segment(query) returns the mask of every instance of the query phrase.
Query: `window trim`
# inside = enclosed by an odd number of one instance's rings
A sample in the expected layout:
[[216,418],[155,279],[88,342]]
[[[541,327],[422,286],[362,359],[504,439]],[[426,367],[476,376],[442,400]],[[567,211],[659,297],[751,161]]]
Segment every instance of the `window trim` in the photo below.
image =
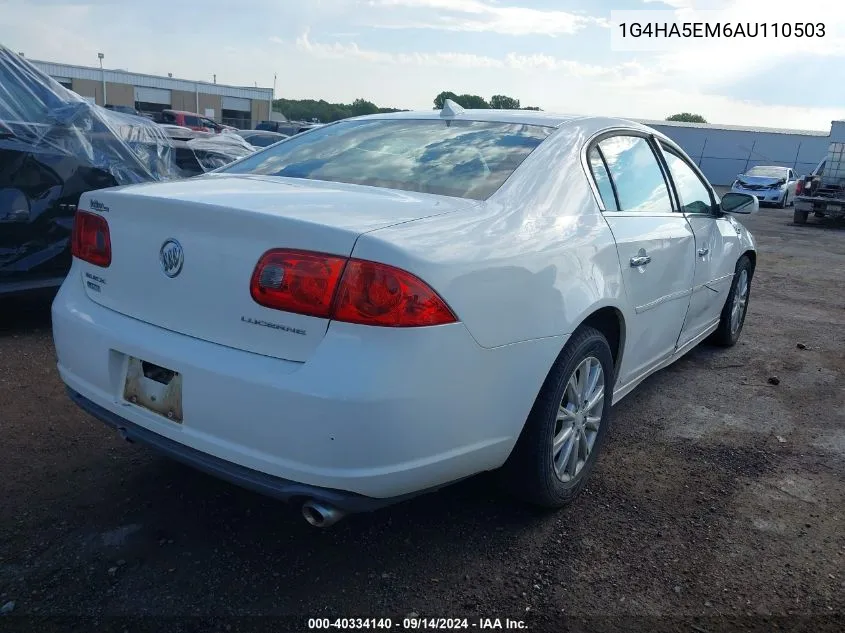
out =
[[[599,145],[595,144],[592,148],[587,151],[587,155],[589,166],[590,177],[595,181],[595,175],[593,171],[592,165],[589,161],[589,154],[594,150],[595,150],[600,159],[605,171],[612,190],[615,205],[617,209],[606,211],[609,213],[618,212],[620,208],[619,198],[615,183],[611,175],[607,162]],[[600,191],[598,191],[598,183],[596,183],[596,188],[599,194],[602,206],[604,206],[604,202]]]
[[700,169],[689,160],[684,157],[682,150],[673,144],[668,143],[663,140],[658,140],[658,146],[661,151],[661,158],[665,164],[665,157],[662,152],[667,152],[673,155],[687,165],[693,172],[702,184],[710,197],[710,203],[711,209],[709,213],[701,212],[688,212],[684,211],[681,197],[677,187],[671,175],[671,170],[666,162],[666,170],[672,182],[672,186],[676,193],[678,205],[678,212],[685,216],[695,216],[718,217],[718,206],[716,200],[715,192],[709,182],[704,176]]
[[[651,131],[630,127],[618,126],[604,129],[591,136],[582,147],[581,154],[581,163],[594,197],[602,214],[613,217],[676,217],[679,211],[678,196],[674,189],[674,184],[667,179],[667,167],[657,144],[658,137]],[[617,211],[607,210],[601,197],[597,184],[594,179],[589,161],[589,151],[596,146],[604,161],[604,157],[598,144],[603,140],[616,136],[631,136],[644,139],[650,148],[663,178],[667,191],[672,209],[668,212],[656,213],[645,213],[633,211]],[[616,198],[617,207],[621,207],[612,174],[607,170],[613,187]],[[658,140],[663,140],[662,135]]]

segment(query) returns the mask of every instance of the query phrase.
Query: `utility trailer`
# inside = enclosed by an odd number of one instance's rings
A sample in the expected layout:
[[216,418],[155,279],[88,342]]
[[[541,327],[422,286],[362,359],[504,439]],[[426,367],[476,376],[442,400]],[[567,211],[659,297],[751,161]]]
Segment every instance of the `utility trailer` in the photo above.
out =
[[805,224],[810,214],[820,218],[825,217],[840,219],[845,217],[845,143],[835,142],[830,144],[827,156],[819,164],[811,174],[800,179],[796,185],[796,194],[794,200],[794,214],[793,219],[795,224]]

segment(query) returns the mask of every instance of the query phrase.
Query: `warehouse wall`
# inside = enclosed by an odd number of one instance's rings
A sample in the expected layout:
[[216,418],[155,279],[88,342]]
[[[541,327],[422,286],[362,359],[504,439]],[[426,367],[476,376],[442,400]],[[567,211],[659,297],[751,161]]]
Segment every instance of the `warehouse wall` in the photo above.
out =
[[197,93],[177,90],[171,90],[171,108],[177,110],[185,110],[191,112],[197,111],[196,94]]
[[107,103],[114,105],[134,106],[135,101],[134,96],[134,87],[130,85],[107,82],[106,87],[106,95]]
[[269,120],[269,101],[264,101],[252,100],[251,109],[251,115],[253,127],[259,122],[265,120]]
[[101,82],[95,80],[74,78],[72,81],[72,90],[81,96],[86,97],[93,97],[98,105],[103,105],[102,94],[102,86]]
[[205,116],[205,109],[210,108],[214,110],[214,114],[213,119],[218,122],[220,122],[222,117],[222,97],[219,95],[214,95],[199,93],[199,107],[198,114]]
[[781,165],[793,168],[800,175],[811,172],[826,155],[829,144],[834,141],[845,141],[845,122],[837,121],[832,124],[831,132],[828,136],[749,130],[723,129],[708,127],[691,127],[651,124],[656,129],[674,140],[696,161],[709,180],[715,185],[730,185],[737,175],[756,165]]
[[210,108],[214,109],[214,120],[219,121],[221,116],[222,104],[222,97],[219,95],[214,95],[199,93],[199,108],[197,108],[197,94],[192,92],[173,90],[171,93],[172,97],[171,102],[171,108],[177,110],[185,110],[191,112],[196,112],[201,115],[205,115],[205,109]]

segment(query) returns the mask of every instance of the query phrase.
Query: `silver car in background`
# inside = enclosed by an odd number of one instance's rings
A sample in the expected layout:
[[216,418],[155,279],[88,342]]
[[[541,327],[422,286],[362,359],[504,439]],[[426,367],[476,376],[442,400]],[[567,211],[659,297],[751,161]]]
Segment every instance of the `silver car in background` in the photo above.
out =
[[742,174],[738,175],[731,188],[731,192],[755,195],[761,204],[772,204],[785,208],[794,201],[796,184],[797,180],[793,169],[781,166],[756,166]]

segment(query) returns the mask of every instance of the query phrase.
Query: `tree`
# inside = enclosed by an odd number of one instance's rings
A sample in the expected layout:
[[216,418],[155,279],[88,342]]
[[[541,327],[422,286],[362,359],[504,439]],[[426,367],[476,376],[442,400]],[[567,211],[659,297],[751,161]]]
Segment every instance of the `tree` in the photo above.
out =
[[352,104],[334,103],[329,103],[325,101],[276,99],[273,103],[273,110],[283,113],[290,121],[309,121],[314,118],[318,119],[320,122],[327,123],[350,117],[383,112],[396,112],[401,110],[390,108],[380,108],[365,99],[356,99]]
[[670,116],[665,120],[669,121],[688,122],[695,123],[707,123],[706,119],[702,115],[684,112]]
[[447,99],[450,99],[462,107],[468,109],[488,109],[491,107],[482,96],[467,94],[457,95],[453,92],[449,91],[444,91],[437,95],[434,100],[435,109],[442,109]]
[[490,107],[494,109],[512,110],[516,110],[520,109],[520,101],[511,97],[503,95],[493,95],[490,100]]
[[378,113],[379,109],[376,105],[363,99],[359,98],[354,101],[350,109],[352,116],[361,116]]
[[456,102],[463,107],[469,109],[489,109],[490,106],[483,97],[476,95],[464,94],[457,97]]
[[446,100],[449,99],[453,101],[457,102],[458,96],[453,92],[449,91],[445,91],[440,93],[435,97],[434,102],[434,109],[441,110],[444,106]]

